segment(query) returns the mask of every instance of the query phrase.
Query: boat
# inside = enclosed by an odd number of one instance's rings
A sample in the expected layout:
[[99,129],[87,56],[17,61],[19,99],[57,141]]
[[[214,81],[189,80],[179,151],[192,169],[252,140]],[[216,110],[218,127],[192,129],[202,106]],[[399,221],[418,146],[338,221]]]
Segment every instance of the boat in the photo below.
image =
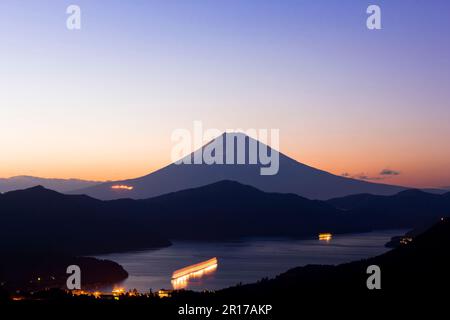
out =
[[332,234],[330,233],[319,233],[319,240],[324,241],[330,241],[332,238]]
[[197,263],[177,270],[173,272],[172,276],[172,280],[174,280],[194,274],[203,272],[217,268],[218,263],[218,259],[215,257],[208,260]]
[[208,274],[213,273],[217,269],[218,263],[218,259],[215,257],[208,260],[179,269],[173,272],[171,281],[172,285],[175,290],[184,289],[187,287],[190,279],[200,278]]

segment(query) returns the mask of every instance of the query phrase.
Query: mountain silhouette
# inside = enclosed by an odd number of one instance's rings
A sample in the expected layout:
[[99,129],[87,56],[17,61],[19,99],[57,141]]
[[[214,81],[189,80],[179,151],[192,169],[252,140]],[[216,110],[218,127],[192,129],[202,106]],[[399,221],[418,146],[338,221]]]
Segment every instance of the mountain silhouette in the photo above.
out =
[[[206,146],[221,138],[225,147],[227,141],[245,141],[246,164],[171,164],[148,175],[134,179],[108,182],[70,192],[77,194],[85,194],[100,199],[106,200],[124,198],[143,199],[181,190],[207,185],[222,180],[231,180],[250,185],[267,192],[292,193],[311,199],[327,199],[360,193],[367,193],[385,195],[390,195],[406,189],[402,187],[368,182],[335,175],[303,164],[261,143],[260,148],[267,148],[268,154],[279,154],[279,169],[276,175],[260,175],[260,169],[264,166],[259,161],[255,164],[248,164],[250,146],[259,143],[252,138],[241,133],[225,133],[183,159],[193,159],[202,154]],[[111,188],[118,185],[131,186],[132,190]],[[223,149],[222,158],[225,162],[228,150]],[[236,144],[234,157],[236,158]]]
[[122,251],[169,245],[171,239],[221,240],[255,236],[314,237],[320,232],[342,233],[347,232],[359,232],[385,228],[413,228],[450,214],[450,194],[436,195],[416,190],[404,191],[392,196],[361,195],[326,201],[310,200],[295,194],[267,193],[254,187],[227,180],[208,185],[141,200],[125,199],[103,201],[84,195],[67,195],[46,189],[40,186],[24,190],[10,192],[0,195],[0,250],[49,250],[80,254]]
[[152,225],[140,224],[139,220],[125,214],[120,207],[116,208],[108,206],[105,202],[83,195],[65,195],[45,188],[40,185],[26,190],[13,191],[0,195],[0,252],[13,253],[20,252],[24,254],[39,253],[88,254],[162,246],[171,244],[168,240],[158,235],[157,229]]
[[364,223],[376,229],[390,228],[417,227],[430,224],[440,218],[446,216],[450,216],[450,192],[442,195],[430,193],[415,189],[412,189],[403,191],[391,196],[383,196],[367,194],[352,195],[346,197],[331,199],[326,202],[339,209],[349,212],[353,215],[355,223]]
[[[248,236],[252,235],[271,236],[316,236],[318,232],[326,230],[333,232],[365,231],[377,229],[412,228],[428,225],[444,216],[450,216],[450,193],[442,195],[429,193],[414,189],[403,191],[391,196],[384,196],[365,194],[333,199],[328,201],[312,200],[293,194],[268,193],[251,186],[225,180],[210,185],[176,192],[144,200],[138,200],[133,202],[146,204],[148,212],[156,210],[152,216],[154,223],[163,227],[164,234],[171,238],[201,238],[206,239]],[[110,202],[122,202],[129,205],[133,200],[118,200]]]
[[222,181],[206,186],[177,192],[149,199],[139,200],[126,199],[102,201],[83,195],[66,195],[46,189],[40,186],[24,190],[8,192],[0,196],[0,251],[15,248],[37,251],[42,250],[62,251],[77,254],[85,254],[128,250],[168,245],[170,239],[220,240],[254,236],[277,236],[296,237],[315,236],[320,231],[339,232],[361,231],[360,227],[354,225],[336,209],[331,205],[322,201],[314,201],[292,194],[265,193],[253,187],[247,186],[231,181]]
[[24,190],[8,192],[0,196],[0,252],[21,250],[34,252],[47,251],[75,254],[86,254],[122,251],[169,245],[169,239],[223,240],[252,236],[315,237],[320,231],[337,232],[347,232],[364,230],[360,226],[350,223],[349,219],[331,205],[325,202],[309,200],[293,194],[265,193],[255,188],[230,181],[222,181],[208,186],[177,192],[154,198],[142,200],[125,199],[105,201],[99,200],[83,195],[66,195],[46,189],[40,186]]
[[0,178],[0,193],[5,192],[16,190],[26,189],[34,186],[41,185],[46,188],[60,192],[68,192],[74,190],[93,186],[101,182],[95,181],[91,181],[76,179],[58,179],[44,178],[22,175],[24,176],[16,176],[9,178]]
[[[147,211],[154,210],[158,211],[150,216],[151,223],[159,225],[169,239],[185,239],[208,240],[234,239],[249,236],[316,237],[318,233],[323,231],[338,232],[360,231],[365,229],[354,224],[338,210],[331,205],[322,201],[310,200],[294,194],[267,193],[250,186],[241,184],[237,182],[225,180],[210,185],[176,192],[144,200],[136,200],[137,203],[143,204],[147,207]],[[119,202],[128,200],[116,200]]]

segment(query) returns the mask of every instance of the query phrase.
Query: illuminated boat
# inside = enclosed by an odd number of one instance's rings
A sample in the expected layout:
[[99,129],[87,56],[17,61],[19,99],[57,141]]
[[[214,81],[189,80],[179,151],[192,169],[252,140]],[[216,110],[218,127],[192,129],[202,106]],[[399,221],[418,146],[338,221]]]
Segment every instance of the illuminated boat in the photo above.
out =
[[217,258],[213,258],[205,261],[174,271],[172,275],[172,279],[176,279],[205,269],[216,266],[217,267],[218,262]]
[[322,241],[330,241],[332,238],[332,234],[330,233],[319,233],[319,240]]
[[172,277],[171,283],[172,283],[174,289],[182,289],[187,287],[189,279],[196,278],[200,278],[205,275],[214,272],[217,268],[218,264],[218,260],[215,256],[214,258],[186,267],[177,270],[173,272]]

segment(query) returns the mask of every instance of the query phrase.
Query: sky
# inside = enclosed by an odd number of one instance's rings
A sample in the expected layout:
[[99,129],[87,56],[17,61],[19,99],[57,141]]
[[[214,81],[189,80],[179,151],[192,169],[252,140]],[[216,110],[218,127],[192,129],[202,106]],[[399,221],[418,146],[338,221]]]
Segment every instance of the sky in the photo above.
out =
[[[336,174],[379,182],[416,187],[450,186],[450,40],[450,1],[420,1],[355,1],[173,0],[84,1],[2,0],[0,6],[0,178],[21,175],[99,180],[115,180],[142,176],[170,163],[173,131],[180,128],[193,129],[193,121],[202,121],[204,128],[231,129],[280,129],[280,151],[301,162]],[[66,9],[71,3],[81,7],[81,30],[66,29]],[[371,3],[381,7],[381,30],[370,30],[366,28],[367,8]]]

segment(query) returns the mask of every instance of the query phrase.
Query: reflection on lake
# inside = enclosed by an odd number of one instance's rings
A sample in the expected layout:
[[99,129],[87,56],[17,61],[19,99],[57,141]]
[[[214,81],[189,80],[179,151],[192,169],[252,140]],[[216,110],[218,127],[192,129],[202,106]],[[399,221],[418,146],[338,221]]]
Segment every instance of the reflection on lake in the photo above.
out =
[[252,238],[237,242],[202,242],[174,241],[173,245],[163,249],[103,255],[97,258],[113,260],[122,265],[129,273],[129,278],[120,285],[128,289],[135,288],[139,291],[158,290],[162,288],[172,289],[172,273],[177,270],[217,256],[220,263],[213,272],[204,272],[200,275],[191,277],[184,283],[174,283],[188,289],[197,290],[207,289],[212,290],[220,289],[241,283],[254,282],[265,277],[273,277],[294,267],[309,264],[338,264],[375,256],[388,251],[384,246],[392,236],[403,235],[407,230],[388,230],[357,234],[334,235],[330,241],[281,239],[267,238]]

